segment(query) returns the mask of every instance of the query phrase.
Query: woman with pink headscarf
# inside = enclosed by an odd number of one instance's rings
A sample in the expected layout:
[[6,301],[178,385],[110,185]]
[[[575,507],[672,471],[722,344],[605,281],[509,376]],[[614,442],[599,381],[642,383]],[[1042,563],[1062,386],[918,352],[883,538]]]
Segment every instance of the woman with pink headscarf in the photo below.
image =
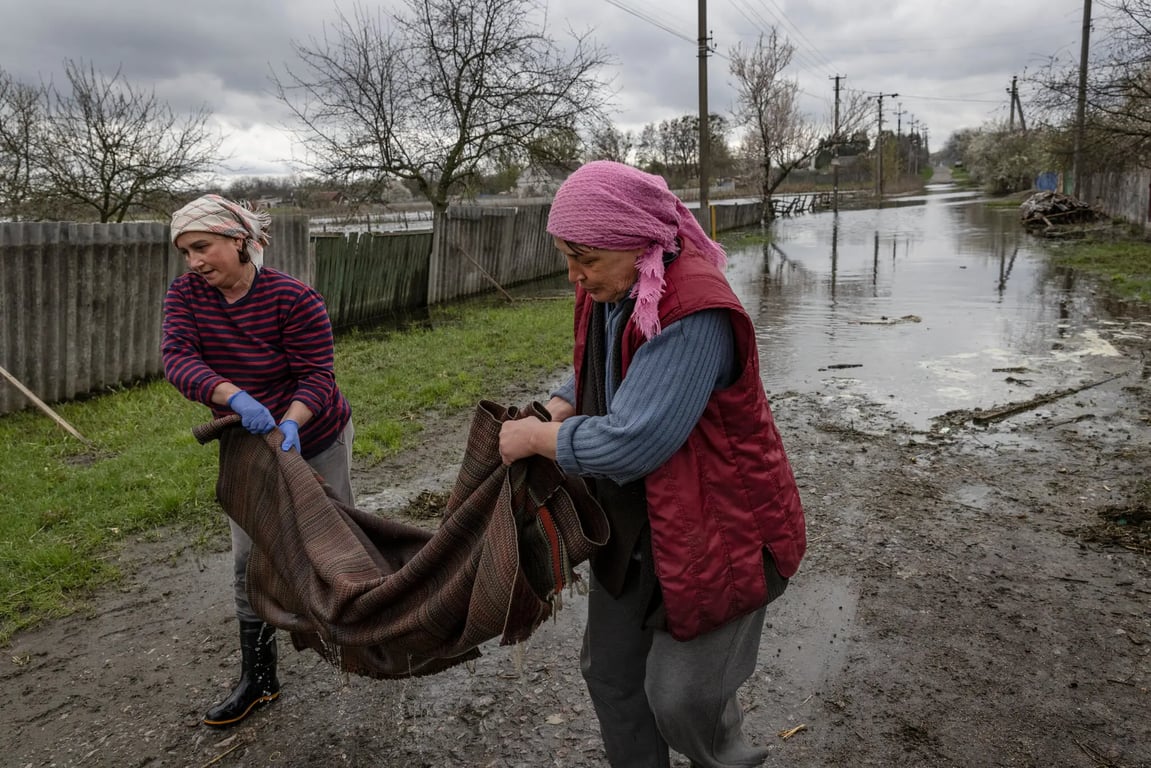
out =
[[[171,216],[171,240],[186,260],[187,271],[171,283],[164,302],[162,354],[166,378],[188,399],[209,406],[214,417],[237,413],[244,428],[257,435],[280,430],[283,451],[297,450],[342,502],[354,506],[350,469],[353,430],[350,406],[335,382],[333,334],[322,296],[312,288],[282,272],[262,265],[271,217],[211,193],[190,202]],[[208,711],[202,721],[212,727],[230,727],[279,695],[275,630],[254,612],[247,594],[246,568],[253,543],[245,531],[231,522],[234,598],[240,633],[241,675],[231,695]]]
[[547,226],[567,264],[569,280],[576,285],[574,372],[546,404],[553,421],[517,420],[503,424],[499,448],[506,464],[536,454],[555,459],[566,472],[584,477],[606,511],[612,527],[610,542],[593,557],[588,619],[581,654],[581,668],[599,719],[606,752],[612,768],[668,768],[670,747],[702,768],[761,765],[768,751],[747,742],[736,691],[754,670],[767,604],[782,593],[805,551],[805,525],[798,490],[763,388],[753,323],[724,278],[725,255],[661,178],[618,163],[599,161],[581,166],[557,191]]

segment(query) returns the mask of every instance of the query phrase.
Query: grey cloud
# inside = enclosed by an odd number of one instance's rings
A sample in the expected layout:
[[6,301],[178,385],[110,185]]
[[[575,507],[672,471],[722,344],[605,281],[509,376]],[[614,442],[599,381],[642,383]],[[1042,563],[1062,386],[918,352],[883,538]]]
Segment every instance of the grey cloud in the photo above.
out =
[[[753,44],[759,30],[776,23],[798,48],[793,75],[799,76],[812,112],[826,112],[833,93],[829,75],[846,75],[849,89],[906,93],[903,108],[927,124],[937,147],[953,129],[978,125],[1004,110],[1011,77],[1077,45],[1082,0],[966,0],[962,3],[901,0],[869,5],[841,0],[730,0],[710,5],[708,24],[718,54],[709,58],[709,106],[726,115],[735,104],[726,55],[736,43]],[[108,74],[119,68],[135,86],[152,88],[178,111],[207,106],[236,136],[256,135],[255,125],[281,125],[284,109],[270,95],[269,70],[293,62],[292,42],[323,34],[324,22],[335,21],[337,4],[320,0],[208,0],[198,3],[133,0],[0,0],[0,67],[26,81],[59,80],[64,58],[89,61]],[[650,20],[644,20],[604,0],[541,0],[553,38],[563,39],[569,26],[579,32],[592,28],[594,39],[620,62],[615,74],[619,124],[632,128],[698,110],[695,3],[690,1],[618,0]],[[254,144],[248,162],[261,168],[279,161]],[[362,3],[371,9],[392,9],[400,0]],[[988,99],[988,103],[941,100],[958,95]],[[347,13],[354,7],[351,1],[338,3]],[[676,30],[673,35],[650,21]]]

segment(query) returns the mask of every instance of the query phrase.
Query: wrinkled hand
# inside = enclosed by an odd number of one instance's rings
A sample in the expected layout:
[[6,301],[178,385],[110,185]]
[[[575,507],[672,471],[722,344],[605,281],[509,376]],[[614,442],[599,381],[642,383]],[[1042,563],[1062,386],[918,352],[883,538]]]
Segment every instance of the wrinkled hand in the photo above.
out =
[[230,408],[241,416],[243,426],[252,434],[266,434],[276,427],[276,422],[268,409],[244,390],[240,390],[229,397],[227,403]]
[[532,444],[533,426],[543,423],[534,418],[505,421],[501,426],[499,437],[499,451],[503,465],[509,465],[515,461],[536,454]]
[[294,448],[298,451],[302,451],[301,443],[298,435],[299,426],[296,421],[287,418],[278,425],[285,438],[281,446],[282,450],[286,452]]

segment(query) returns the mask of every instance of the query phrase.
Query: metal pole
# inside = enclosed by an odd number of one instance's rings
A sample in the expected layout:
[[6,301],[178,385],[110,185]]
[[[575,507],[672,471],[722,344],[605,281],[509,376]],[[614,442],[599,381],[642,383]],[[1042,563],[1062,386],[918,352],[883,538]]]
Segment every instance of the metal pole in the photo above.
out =
[[707,232],[712,228],[709,198],[710,154],[710,134],[707,79],[707,59],[709,52],[707,30],[707,11],[706,0],[698,0],[698,56],[699,124],[699,197],[701,224]]

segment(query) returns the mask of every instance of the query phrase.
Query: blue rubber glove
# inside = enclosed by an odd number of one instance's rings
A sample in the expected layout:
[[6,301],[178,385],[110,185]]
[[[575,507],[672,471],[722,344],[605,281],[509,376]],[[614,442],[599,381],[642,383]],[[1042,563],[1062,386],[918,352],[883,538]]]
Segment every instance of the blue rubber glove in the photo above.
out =
[[283,421],[278,425],[285,438],[281,447],[283,451],[290,451],[293,447],[298,451],[302,451],[301,443],[298,435],[299,425],[295,420],[288,419]]
[[230,408],[242,417],[242,425],[252,434],[266,434],[276,427],[276,423],[270,411],[263,405],[244,391],[240,390],[229,397],[227,403]]

